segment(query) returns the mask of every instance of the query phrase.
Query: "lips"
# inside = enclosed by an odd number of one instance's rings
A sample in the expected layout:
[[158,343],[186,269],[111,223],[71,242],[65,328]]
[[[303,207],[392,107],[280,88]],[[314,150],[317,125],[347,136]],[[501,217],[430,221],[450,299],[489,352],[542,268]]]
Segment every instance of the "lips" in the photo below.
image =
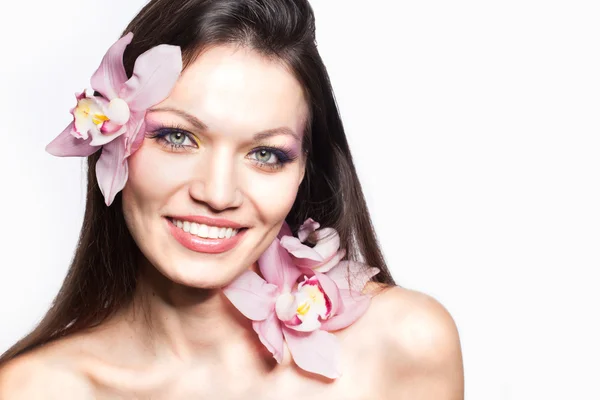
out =
[[[234,248],[245,235],[247,228],[243,227],[239,224],[226,220],[203,217],[170,217],[165,218],[169,231],[178,242],[188,249],[196,252],[213,254],[226,252]],[[220,231],[228,231],[232,234],[237,229],[237,233],[230,237],[222,237],[210,238],[198,236],[198,232],[194,233],[189,232],[192,224],[210,226],[210,229],[225,228]],[[182,225],[187,222],[188,232],[178,225]]]

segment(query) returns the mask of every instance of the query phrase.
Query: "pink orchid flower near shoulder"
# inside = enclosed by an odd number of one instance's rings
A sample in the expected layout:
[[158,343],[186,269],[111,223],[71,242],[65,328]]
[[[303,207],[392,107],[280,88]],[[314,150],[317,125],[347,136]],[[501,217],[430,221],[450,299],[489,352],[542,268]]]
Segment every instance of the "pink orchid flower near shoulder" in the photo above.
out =
[[[340,347],[336,336],[330,332],[345,328],[360,318],[366,311],[370,302],[370,296],[360,293],[367,282],[380,271],[376,268],[370,268],[361,263],[344,261],[329,264],[324,273],[304,266],[310,264],[319,269],[336,257],[331,251],[334,246],[318,256],[305,249],[300,252],[289,227],[284,223],[280,234],[258,260],[261,276],[252,271],[246,271],[224,289],[224,293],[236,308],[245,316],[251,320],[261,342],[271,352],[278,363],[282,362],[285,341],[295,363],[304,370],[334,379],[341,375],[340,360]],[[319,227],[318,223],[309,218],[300,229],[299,234],[304,240]],[[284,245],[294,243],[294,256]],[[317,252],[323,250],[316,243]],[[335,254],[341,254],[339,250],[335,247]],[[337,236],[337,247],[339,247],[339,236]]]
[[[334,229],[330,227],[319,229],[320,224],[309,217],[298,230],[298,237],[295,237],[290,234],[286,235],[281,238],[281,245],[291,254],[292,258],[297,266],[303,268],[309,268],[315,271],[322,272],[326,272],[330,270],[340,262],[346,254],[346,249],[339,249],[340,245],[340,238],[338,232]],[[316,245],[312,247],[305,244],[307,242]]]
[[[92,91],[85,91],[76,95],[77,105],[71,110],[73,120],[62,133],[47,146],[46,150],[53,155],[64,157],[73,156],[86,157],[102,149],[102,153],[96,165],[96,174],[99,186],[107,205],[111,204],[118,192],[123,189],[128,177],[127,158],[138,149],[144,138],[144,122],[147,109],[159,103],[169,95],[182,70],[181,52],[179,47],[165,44],[153,47],[138,57],[135,62],[132,76],[128,80],[123,62],[123,56],[125,49],[133,39],[131,31],[111,46],[103,58],[101,64],[91,78]],[[98,92],[101,96],[94,96],[94,91]]]

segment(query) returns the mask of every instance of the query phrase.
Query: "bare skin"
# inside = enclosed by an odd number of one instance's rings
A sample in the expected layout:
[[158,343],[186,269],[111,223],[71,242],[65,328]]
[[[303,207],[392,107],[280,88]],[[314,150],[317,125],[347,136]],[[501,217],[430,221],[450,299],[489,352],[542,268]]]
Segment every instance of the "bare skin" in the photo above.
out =
[[[458,334],[452,318],[440,304],[424,294],[396,287],[383,289],[373,282],[364,290],[376,294],[366,314],[348,328],[336,332],[342,347],[343,376],[334,381],[304,372],[295,366],[288,352],[280,365],[260,342],[251,325],[223,295],[221,289],[248,268],[258,271],[255,261],[276,236],[292,206],[304,176],[305,160],[299,149],[308,108],[301,87],[286,67],[245,48],[216,47],[205,52],[183,72],[170,96],[150,113],[150,126],[176,126],[187,135],[166,134],[161,142],[155,137],[146,137],[140,149],[129,158],[129,179],[123,191],[123,209],[128,228],[143,254],[135,301],[96,328],[60,339],[15,359],[0,369],[0,398],[8,400],[31,399],[305,399],[365,399],[456,400],[463,398],[463,369]],[[232,250],[216,255],[191,251],[177,242],[166,228],[168,215],[207,215],[231,219],[248,228],[245,238]],[[271,150],[261,156],[256,146],[283,148],[296,155],[282,167],[272,168],[277,158]],[[265,139],[255,138],[257,132],[279,132]]]
[[463,369],[458,335],[452,318],[438,302],[423,294],[398,287],[384,289],[373,283],[366,289],[376,294],[367,313],[353,325],[336,333],[342,345],[344,375],[334,381],[306,373],[296,367],[287,352],[281,364],[277,364],[258,340],[247,320],[236,311],[218,291],[205,294],[205,300],[189,309],[181,305],[176,308],[166,302],[158,292],[149,291],[149,306],[152,311],[153,335],[141,310],[126,309],[110,321],[91,331],[59,340],[14,360],[0,371],[0,397],[9,400],[44,398],[49,399],[280,399],[434,399],[438,400],[463,399]]

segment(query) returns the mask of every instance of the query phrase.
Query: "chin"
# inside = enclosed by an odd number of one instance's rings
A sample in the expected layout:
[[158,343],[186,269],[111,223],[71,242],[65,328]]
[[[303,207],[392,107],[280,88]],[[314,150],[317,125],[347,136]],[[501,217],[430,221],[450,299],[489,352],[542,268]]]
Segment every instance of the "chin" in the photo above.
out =
[[179,262],[171,262],[165,268],[156,267],[166,278],[173,282],[184,286],[201,289],[212,289],[221,288],[227,285],[237,277],[249,265],[244,264],[234,265],[230,263],[225,264],[217,260],[212,261],[192,262],[183,260]]

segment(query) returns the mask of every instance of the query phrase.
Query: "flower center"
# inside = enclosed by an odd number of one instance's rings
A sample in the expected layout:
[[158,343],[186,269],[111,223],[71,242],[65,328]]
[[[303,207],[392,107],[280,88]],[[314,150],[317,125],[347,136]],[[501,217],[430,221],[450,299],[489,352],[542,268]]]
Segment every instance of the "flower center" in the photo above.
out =
[[297,307],[296,310],[297,315],[302,319],[310,314],[315,314],[314,317],[326,318],[328,314],[327,301],[326,296],[319,284],[315,277],[306,280],[298,285],[298,290],[296,294]]
[[108,117],[102,114],[95,114],[92,116],[92,120],[94,124],[99,125],[106,121],[110,120],[109,119]]
[[302,315],[302,316],[306,315],[309,311],[311,306],[310,305],[308,301],[306,301],[302,303],[297,307],[296,312],[298,315]]
[[89,98],[83,98],[78,101],[74,113],[76,124],[82,129],[78,129],[78,131],[85,130],[87,133],[87,129],[85,127],[86,121],[88,121],[95,125],[99,130],[103,123],[109,120],[109,117],[104,114],[100,106],[93,99]]

